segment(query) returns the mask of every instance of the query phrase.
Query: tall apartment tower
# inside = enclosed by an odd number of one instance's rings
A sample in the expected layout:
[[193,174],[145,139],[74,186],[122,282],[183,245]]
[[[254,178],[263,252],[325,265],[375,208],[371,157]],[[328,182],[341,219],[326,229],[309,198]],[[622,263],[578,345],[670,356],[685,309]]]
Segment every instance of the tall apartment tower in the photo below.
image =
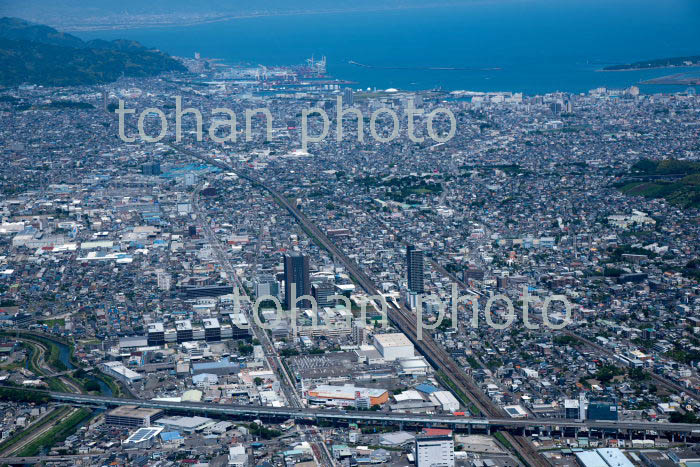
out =
[[347,106],[353,106],[354,104],[354,99],[353,90],[350,88],[345,88],[343,91],[343,104]]
[[424,294],[424,279],[423,256],[423,252],[417,249],[412,245],[407,246],[406,255],[407,279],[409,292],[420,294]]
[[[303,295],[310,295],[309,257],[298,252],[292,252],[284,255],[284,272],[285,294],[285,306],[289,309],[296,298]],[[296,294],[292,298],[291,291],[291,284],[295,284],[296,288]],[[300,307],[309,306],[309,303],[298,303],[297,306]]]

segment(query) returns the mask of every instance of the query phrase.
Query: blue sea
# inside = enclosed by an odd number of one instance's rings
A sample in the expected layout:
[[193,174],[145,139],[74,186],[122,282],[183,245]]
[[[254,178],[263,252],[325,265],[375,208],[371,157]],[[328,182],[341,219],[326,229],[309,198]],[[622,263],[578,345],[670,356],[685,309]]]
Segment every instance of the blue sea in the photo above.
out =
[[[195,51],[208,58],[217,58],[232,64],[294,65],[303,63],[307,57],[327,57],[329,75],[357,82],[357,87],[368,88],[431,89],[523,92],[530,95],[556,91],[584,92],[597,87],[624,88],[646,79],[696,69],[664,69],[623,72],[599,72],[603,66],[649,59],[700,54],[700,0],[476,0],[456,7],[431,7],[388,11],[312,14],[247,18],[190,26],[77,33],[83,39],[132,39],[175,55],[192,57]],[[673,92],[686,89],[678,86],[641,86],[643,92]],[[352,65],[349,61],[385,68],[369,68]],[[434,70],[425,67],[453,67],[462,70]]]

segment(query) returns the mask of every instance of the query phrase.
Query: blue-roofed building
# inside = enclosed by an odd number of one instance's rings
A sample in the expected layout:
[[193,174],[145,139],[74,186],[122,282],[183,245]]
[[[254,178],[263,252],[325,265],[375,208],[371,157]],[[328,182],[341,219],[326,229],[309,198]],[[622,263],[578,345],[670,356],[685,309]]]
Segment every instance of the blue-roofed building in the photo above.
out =
[[422,392],[426,394],[431,394],[440,390],[436,387],[432,385],[425,383],[423,383],[418,385],[415,389],[420,392]]
[[175,431],[170,431],[166,432],[162,432],[160,435],[162,441],[167,443],[170,442],[174,442],[179,441],[184,439],[180,434],[179,432]]

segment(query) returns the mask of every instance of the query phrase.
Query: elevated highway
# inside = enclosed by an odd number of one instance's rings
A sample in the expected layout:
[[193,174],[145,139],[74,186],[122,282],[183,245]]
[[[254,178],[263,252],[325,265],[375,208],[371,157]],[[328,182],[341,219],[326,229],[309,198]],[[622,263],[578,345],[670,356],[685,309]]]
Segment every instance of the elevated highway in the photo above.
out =
[[458,428],[473,428],[515,429],[545,427],[572,428],[582,430],[617,430],[652,431],[672,433],[697,433],[700,437],[700,424],[656,422],[629,420],[608,421],[600,420],[583,420],[536,418],[525,419],[484,417],[473,417],[446,415],[400,414],[382,412],[312,408],[276,407],[206,403],[190,403],[144,400],[70,393],[30,390],[38,393],[47,395],[53,400],[75,405],[90,405],[107,407],[129,405],[167,410],[218,416],[225,415],[244,418],[263,418],[309,420],[323,420],[335,422],[351,422],[419,425],[426,427],[443,425]]

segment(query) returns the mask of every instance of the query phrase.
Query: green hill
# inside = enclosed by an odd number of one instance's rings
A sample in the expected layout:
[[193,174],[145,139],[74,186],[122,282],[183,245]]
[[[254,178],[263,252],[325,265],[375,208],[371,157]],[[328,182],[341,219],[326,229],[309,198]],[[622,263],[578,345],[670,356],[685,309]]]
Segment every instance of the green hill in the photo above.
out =
[[153,76],[170,71],[186,71],[182,64],[168,55],[156,50],[149,50],[137,42],[124,40],[110,41],[96,40],[85,42],[74,36],[57,31],[47,26],[32,24],[16,18],[1,18],[0,23],[0,85],[11,86],[26,83],[54,86],[63,86],[112,82],[122,76],[131,77],[140,77]]
[[617,186],[624,194],[642,196],[649,198],[662,198],[675,205],[684,208],[700,208],[700,162],[686,161],[671,159],[658,161],[647,159],[641,159],[631,167],[629,176],[634,177],[634,181],[624,181]]

